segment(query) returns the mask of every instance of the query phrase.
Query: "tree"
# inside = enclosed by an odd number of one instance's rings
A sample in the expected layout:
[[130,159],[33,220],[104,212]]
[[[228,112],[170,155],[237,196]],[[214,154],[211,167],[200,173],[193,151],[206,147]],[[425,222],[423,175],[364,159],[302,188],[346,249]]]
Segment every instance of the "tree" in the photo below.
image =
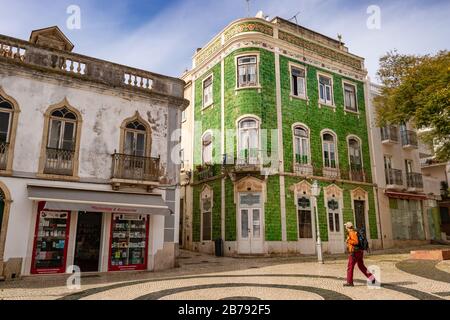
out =
[[427,129],[420,136],[421,140],[435,148],[436,158],[441,161],[450,161],[450,52],[442,51],[433,56],[429,55],[422,56],[408,55],[402,55],[395,51],[391,51],[380,59],[380,68],[377,74],[383,85],[380,96],[374,99],[378,115],[378,125],[383,126],[390,124],[399,124],[410,121],[418,129]]

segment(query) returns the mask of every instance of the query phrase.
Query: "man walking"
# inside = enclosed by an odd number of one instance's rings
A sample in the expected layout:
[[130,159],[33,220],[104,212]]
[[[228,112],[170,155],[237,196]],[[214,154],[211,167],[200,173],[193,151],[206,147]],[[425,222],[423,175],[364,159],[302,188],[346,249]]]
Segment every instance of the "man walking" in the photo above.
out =
[[368,271],[364,263],[363,256],[364,258],[364,250],[359,243],[358,234],[354,228],[352,222],[348,222],[344,225],[348,234],[346,242],[350,254],[348,262],[347,275],[347,283],[344,284],[345,287],[353,287],[353,276],[356,263],[361,272],[370,280],[372,284],[376,283],[375,277],[370,273]]

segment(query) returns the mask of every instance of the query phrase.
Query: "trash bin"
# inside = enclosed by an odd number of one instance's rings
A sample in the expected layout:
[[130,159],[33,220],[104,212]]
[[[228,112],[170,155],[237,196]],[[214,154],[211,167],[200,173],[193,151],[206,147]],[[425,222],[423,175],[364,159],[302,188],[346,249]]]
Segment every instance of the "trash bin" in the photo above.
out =
[[215,240],[215,253],[216,257],[223,257],[224,255],[223,248],[224,244],[222,238],[221,240],[220,238]]

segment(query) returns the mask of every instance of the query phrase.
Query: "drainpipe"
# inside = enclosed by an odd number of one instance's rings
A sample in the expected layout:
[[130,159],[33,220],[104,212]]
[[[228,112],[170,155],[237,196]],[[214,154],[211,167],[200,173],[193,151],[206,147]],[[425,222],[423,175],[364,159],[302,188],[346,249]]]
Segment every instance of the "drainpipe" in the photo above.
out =
[[379,197],[379,189],[377,184],[374,188],[376,192],[376,211],[378,215],[378,219],[380,235],[381,243],[381,249],[384,249],[384,244],[382,226],[381,216],[380,212]]

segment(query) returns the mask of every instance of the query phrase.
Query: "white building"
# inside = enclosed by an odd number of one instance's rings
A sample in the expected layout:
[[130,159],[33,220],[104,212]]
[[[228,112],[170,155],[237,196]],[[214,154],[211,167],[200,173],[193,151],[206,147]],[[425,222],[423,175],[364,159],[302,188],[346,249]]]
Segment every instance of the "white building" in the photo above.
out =
[[369,106],[370,138],[371,136],[374,181],[377,185],[377,198],[380,215],[380,219],[383,247],[388,248],[424,244],[435,238],[434,229],[436,216],[433,212],[437,206],[436,202],[440,197],[438,185],[428,177],[424,181],[419,153],[419,143],[416,130],[409,124],[380,128],[377,124],[377,115],[373,100],[380,92],[380,87],[367,81],[366,90],[369,94]]
[[78,265],[82,271],[102,272],[130,270],[155,270],[173,267],[178,239],[179,197],[179,165],[171,160],[172,151],[179,141],[172,141],[172,133],[180,127],[182,110],[186,105],[183,95],[184,81],[72,53],[73,45],[57,27],[33,31],[29,42],[0,35],[0,265],[0,275],[10,278],[32,274],[64,273],[70,265]]

